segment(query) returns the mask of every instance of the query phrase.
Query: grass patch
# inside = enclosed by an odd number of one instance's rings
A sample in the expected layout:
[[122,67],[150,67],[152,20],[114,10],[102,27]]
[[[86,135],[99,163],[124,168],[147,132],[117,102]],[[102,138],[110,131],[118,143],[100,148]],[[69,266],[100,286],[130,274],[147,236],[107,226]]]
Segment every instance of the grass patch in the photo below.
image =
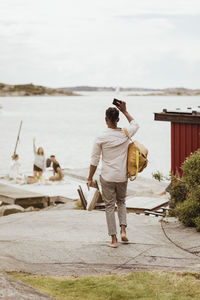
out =
[[79,198],[76,202],[75,209],[80,210],[84,210],[84,208],[80,199]]
[[149,299],[172,300],[190,300],[188,299],[196,300],[200,299],[200,285],[199,274],[186,272],[182,273],[153,271],[155,272],[137,272],[125,276],[115,275],[95,276],[75,278],[77,279],[62,277],[39,276],[29,275],[31,274],[15,273],[12,276],[52,296],[58,300],[70,300],[75,299],[94,300],[126,300],[137,299],[144,300]]

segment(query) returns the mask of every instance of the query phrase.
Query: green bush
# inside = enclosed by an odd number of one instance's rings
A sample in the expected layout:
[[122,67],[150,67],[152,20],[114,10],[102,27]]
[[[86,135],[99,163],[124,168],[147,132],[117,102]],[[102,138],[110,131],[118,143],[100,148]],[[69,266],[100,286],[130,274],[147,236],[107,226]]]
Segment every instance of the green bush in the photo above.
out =
[[24,84],[22,85],[14,85],[9,87],[9,91],[12,92],[24,92],[28,94],[26,95],[30,94],[37,95],[41,95],[45,94],[46,90],[46,88],[42,86],[38,86],[31,84]]
[[164,178],[163,174],[161,172],[157,171],[154,173],[152,173],[152,177],[156,180],[160,181],[159,182],[163,180]]
[[177,203],[182,202],[186,200],[188,191],[187,186],[185,182],[181,180],[177,180],[172,181],[172,183],[169,190],[170,196],[170,203],[169,201],[170,208],[175,208],[177,204]]
[[192,154],[187,158],[186,159],[182,167],[184,175],[184,178],[187,184],[192,188],[197,185],[200,185],[200,149],[193,154]]
[[197,231],[200,231],[200,216],[199,216],[195,218],[195,224]]
[[200,206],[199,202],[195,199],[188,198],[187,200],[186,200],[182,203],[177,204],[176,208],[175,209],[175,214],[184,225],[189,226],[195,226],[195,220],[199,215],[200,217]]
[[188,198],[190,198],[194,199],[200,203],[200,184],[199,186],[195,186],[192,188],[190,188],[190,191],[188,193]]
[[5,86],[5,84],[1,83],[0,84],[0,89],[3,89]]
[[172,181],[173,182],[169,191],[171,196],[170,203],[170,207],[174,209],[170,215],[177,216],[184,225],[189,226],[195,226],[198,232],[200,229],[200,149],[195,152],[195,153],[190,155],[185,161],[182,166],[184,176],[181,180],[173,178]]

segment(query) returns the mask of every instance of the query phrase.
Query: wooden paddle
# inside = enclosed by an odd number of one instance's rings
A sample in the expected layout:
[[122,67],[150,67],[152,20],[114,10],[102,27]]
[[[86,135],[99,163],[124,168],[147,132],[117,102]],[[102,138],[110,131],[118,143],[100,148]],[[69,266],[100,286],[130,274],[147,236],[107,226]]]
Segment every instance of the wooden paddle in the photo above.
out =
[[22,126],[22,122],[21,120],[19,128],[16,142],[14,151],[13,156],[14,157],[16,153],[17,148],[19,140],[21,130]]

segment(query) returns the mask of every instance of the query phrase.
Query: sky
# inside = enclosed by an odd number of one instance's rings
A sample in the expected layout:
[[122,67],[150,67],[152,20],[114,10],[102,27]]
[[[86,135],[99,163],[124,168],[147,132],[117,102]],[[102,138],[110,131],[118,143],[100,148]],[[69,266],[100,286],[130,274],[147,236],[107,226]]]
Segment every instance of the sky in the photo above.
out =
[[163,88],[172,87],[200,88],[200,0],[194,0],[57,0],[0,0],[0,82],[13,84],[24,83],[30,83],[39,84],[51,87],[63,87],[81,85]]

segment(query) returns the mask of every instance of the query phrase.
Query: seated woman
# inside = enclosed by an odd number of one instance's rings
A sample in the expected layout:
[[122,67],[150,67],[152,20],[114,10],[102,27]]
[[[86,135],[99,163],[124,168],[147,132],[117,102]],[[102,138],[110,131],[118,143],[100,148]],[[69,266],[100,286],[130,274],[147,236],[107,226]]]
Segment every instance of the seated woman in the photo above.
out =
[[42,179],[43,172],[45,171],[46,167],[46,161],[43,148],[41,147],[40,146],[37,150],[35,144],[35,137],[33,140],[34,162],[33,169],[33,177],[36,179]]
[[50,158],[53,163],[53,176],[48,179],[51,181],[61,181],[63,179],[63,175],[60,165],[57,160],[56,161],[55,155],[51,155],[51,157]]

